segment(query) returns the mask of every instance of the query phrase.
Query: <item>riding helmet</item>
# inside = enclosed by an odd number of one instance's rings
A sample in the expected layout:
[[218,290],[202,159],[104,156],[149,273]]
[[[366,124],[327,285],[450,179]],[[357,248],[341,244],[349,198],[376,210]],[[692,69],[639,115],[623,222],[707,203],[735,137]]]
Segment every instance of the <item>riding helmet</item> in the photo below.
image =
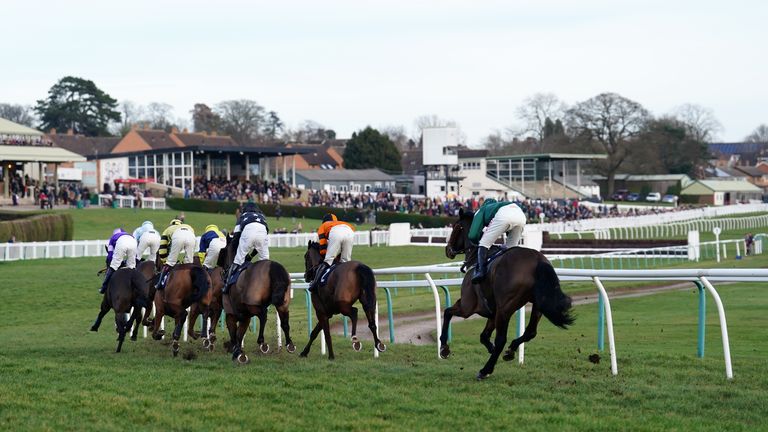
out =
[[331,213],[329,213],[325,215],[322,220],[323,222],[338,221],[338,218],[333,214]]
[[182,224],[181,220],[177,219],[173,219],[172,221],[171,219],[170,225],[180,225]]
[[114,230],[112,235],[121,234],[119,233],[123,233],[125,232],[122,228],[118,228]]
[[253,202],[248,202],[243,205],[242,211],[243,213],[250,212],[260,212],[260,210],[257,204]]
[[152,229],[154,228],[153,223],[151,221],[147,220],[142,223],[142,227],[145,227],[149,229],[151,228]]
[[218,226],[214,224],[209,224],[211,225],[206,226],[205,231],[206,232],[214,230],[218,231],[219,230]]

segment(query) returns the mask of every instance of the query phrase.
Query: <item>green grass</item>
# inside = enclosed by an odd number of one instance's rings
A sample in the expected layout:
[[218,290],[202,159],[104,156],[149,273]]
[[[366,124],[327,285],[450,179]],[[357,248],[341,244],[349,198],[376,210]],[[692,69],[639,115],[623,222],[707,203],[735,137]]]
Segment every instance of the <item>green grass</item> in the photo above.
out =
[[[612,300],[620,376],[610,376],[607,351],[596,366],[586,359],[596,351],[596,305],[576,307],[577,323],[567,332],[542,321],[537,339],[526,345],[526,365],[500,362],[492,378],[479,384],[473,377],[488,357],[477,341],[481,320],[455,322],[452,359],[438,361],[434,345],[420,347],[396,344],[374,361],[366,343],[364,353],[354,353],[343,338],[335,338],[336,362],[321,358],[317,343],[307,360],[283,352],[264,356],[253,354],[250,366],[234,367],[223,352],[205,353],[197,349],[198,344],[182,344],[182,353],[193,350],[198,356],[190,361],[172,357],[166,342],[144,340],[126,343],[123,354],[116,354],[111,312],[98,334],[87,331],[98,309],[97,278],[93,274],[101,259],[43,260],[0,264],[0,298],[3,320],[0,333],[0,430],[203,430],[218,429],[285,430],[511,430],[759,430],[765,428],[765,390],[768,386],[767,298],[762,284],[723,285],[718,287],[727,311],[735,376],[733,382],[725,379],[717,316],[713,303],[708,309],[706,358],[696,359],[696,294],[694,289],[640,298]],[[355,256],[376,261],[376,267],[434,262],[438,248],[356,248]],[[306,343],[306,321],[302,321],[303,297],[292,303],[292,328],[299,349]],[[296,250],[275,250],[292,271],[300,261]],[[245,337],[248,354],[254,350],[254,336]],[[404,301],[410,290],[401,290],[395,301]],[[267,339],[275,339],[271,327]]]
[[[110,237],[113,230],[119,227],[131,232],[146,220],[151,220],[160,232],[167,227],[171,219],[177,217],[179,211],[171,210],[128,209],[95,208],[79,209],[55,210],[59,212],[72,214],[75,229],[74,240],[92,240]],[[216,224],[223,229],[231,230],[236,222],[234,215],[194,212],[185,212],[185,222],[190,224],[195,230],[196,234],[200,235],[208,224]],[[296,225],[290,217],[283,217],[278,220],[274,217],[269,217],[268,222],[271,230],[278,228],[285,228],[290,232]],[[296,221],[301,223],[305,232],[315,231],[322,221],[311,219],[305,219],[297,218]],[[356,229],[363,230],[371,229],[372,225],[368,224],[360,224]]]

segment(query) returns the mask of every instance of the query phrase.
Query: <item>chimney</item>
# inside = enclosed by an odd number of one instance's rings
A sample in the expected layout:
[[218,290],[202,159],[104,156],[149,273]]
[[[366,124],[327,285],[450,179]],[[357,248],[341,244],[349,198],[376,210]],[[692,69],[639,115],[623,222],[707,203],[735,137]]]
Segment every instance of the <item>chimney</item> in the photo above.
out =
[[72,128],[69,128],[67,131],[67,135],[70,136],[74,135],[74,132]]
[[51,128],[49,134],[52,135],[56,135],[57,131],[56,133],[56,128]]
[[178,134],[178,128],[174,126],[173,128],[172,126],[171,133],[174,134]]

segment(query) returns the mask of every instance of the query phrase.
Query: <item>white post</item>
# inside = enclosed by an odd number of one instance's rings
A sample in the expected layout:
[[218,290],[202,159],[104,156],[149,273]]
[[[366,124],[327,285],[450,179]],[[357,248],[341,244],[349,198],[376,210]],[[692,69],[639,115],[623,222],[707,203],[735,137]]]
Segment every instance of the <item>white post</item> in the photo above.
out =
[[[378,339],[379,335],[379,313],[378,300],[375,304],[374,318],[374,322],[376,326],[376,336]],[[374,358],[379,358],[379,352],[376,346],[374,346],[373,350],[373,354]]]
[[721,261],[720,255],[720,251],[719,236],[721,232],[721,228],[719,227],[715,227],[711,230],[715,236],[716,259],[718,263]]
[[206,153],[206,178],[209,182],[211,179],[211,160],[210,153]]
[[721,329],[725,364],[726,370],[726,375],[727,379],[733,379],[733,374],[732,367],[726,318],[723,305],[719,295],[713,286],[706,277],[701,277],[700,280],[711,294],[715,301],[717,307]]
[[277,347],[278,351],[280,349],[282,345],[281,324],[280,316],[276,309],[276,324],[277,330],[276,328],[277,336]]
[[248,181],[250,180],[250,158],[249,154],[246,154],[245,157],[246,172],[245,176],[245,180]]
[[614,376],[618,374],[616,355],[613,326],[612,315],[609,298],[602,283],[598,277],[595,276],[592,278],[599,291],[600,296],[603,298],[609,345],[609,349],[611,364],[611,371]]
[[[518,310],[518,334],[523,335],[525,331],[525,305]],[[518,350],[518,360],[519,364],[524,364],[524,343],[520,343]]]
[[441,318],[440,297],[435,284],[429,273],[425,273],[425,277],[429,284],[432,290],[435,304],[435,311],[436,325],[437,333],[436,331],[437,341],[437,355],[440,360],[440,342],[442,326]]

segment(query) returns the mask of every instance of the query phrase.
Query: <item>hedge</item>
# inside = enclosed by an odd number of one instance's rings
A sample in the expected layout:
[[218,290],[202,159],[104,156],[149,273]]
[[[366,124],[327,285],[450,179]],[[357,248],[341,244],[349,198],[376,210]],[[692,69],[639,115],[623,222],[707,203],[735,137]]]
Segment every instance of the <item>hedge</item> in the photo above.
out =
[[[7,241],[14,235],[17,242],[45,241],[72,240],[74,232],[72,217],[68,214],[56,213],[38,214],[40,213],[18,213],[19,217],[8,220],[0,221],[0,241]],[[3,217],[8,216],[7,212]]]
[[376,213],[376,223],[379,225],[387,225],[394,223],[409,222],[413,227],[417,227],[420,225],[425,228],[442,228],[453,224],[457,218],[444,216],[432,216],[417,214],[394,212],[386,212],[380,211]]
[[[345,209],[326,207],[309,207],[285,205],[265,204],[258,203],[258,206],[266,216],[275,216],[278,206],[281,211],[281,217],[293,217],[315,219],[322,219],[325,214],[333,212],[340,220],[349,222],[362,223],[365,219],[366,212],[355,209]],[[166,203],[168,207],[174,210],[229,214],[234,215],[241,204],[239,201],[218,201],[176,198],[167,198]]]

